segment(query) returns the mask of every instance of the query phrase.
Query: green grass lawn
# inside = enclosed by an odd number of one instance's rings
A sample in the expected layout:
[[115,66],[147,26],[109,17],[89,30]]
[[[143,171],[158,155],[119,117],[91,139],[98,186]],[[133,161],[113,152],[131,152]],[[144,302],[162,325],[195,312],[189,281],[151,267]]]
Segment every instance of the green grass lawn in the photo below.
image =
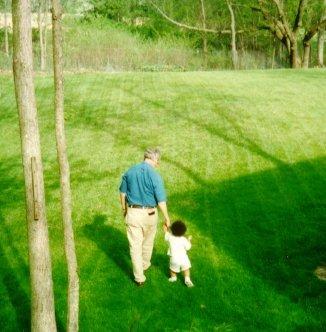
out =
[[[325,283],[316,278],[314,270],[326,261],[326,200],[326,97],[326,70],[292,71],[165,73],[78,74],[66,76],[65,87],[66,122],[74,206],[73,214],[80,279],[80,331],[321,331],[326,329]],[[168,260],[161,226],[157,235],[152,267],[148,273],[148,280],[143,288],[136,288],[131,279],[131,267],[124,225],[118,201],[118,188],[122,173],[131,165],[142,160],[144,147],[158,145],[164,153],[160,169],[167,188],[171,218],[183,218],[193,239],[193,247],[189,254],[193,266],[192,273],[195,288],[187,289],[180,278],[176,285],[167,282]],[[11,76],[2,75],[0,83],[0,331],[28,330],[30,306],[27,241],[18,120]],[[65,330],[67,280],[59,202],[60,198],[55,144],[52,77],[35,78],[45,176],[47,211],[51,244],[57,320],[59,330]]]

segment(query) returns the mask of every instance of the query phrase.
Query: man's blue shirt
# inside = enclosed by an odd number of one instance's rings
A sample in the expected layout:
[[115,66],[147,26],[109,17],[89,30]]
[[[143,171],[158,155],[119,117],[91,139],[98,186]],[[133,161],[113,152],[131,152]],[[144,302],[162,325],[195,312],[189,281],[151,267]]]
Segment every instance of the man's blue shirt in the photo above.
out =
[[151,165],[146,162],[142,162],[132,167],[123,175],[121,184],[119,189],[121,193],[126,193],[127,201],[128,205],[156,206],[160,202],[166,202],[166,195],[163,181],[161,177],[157,171]]

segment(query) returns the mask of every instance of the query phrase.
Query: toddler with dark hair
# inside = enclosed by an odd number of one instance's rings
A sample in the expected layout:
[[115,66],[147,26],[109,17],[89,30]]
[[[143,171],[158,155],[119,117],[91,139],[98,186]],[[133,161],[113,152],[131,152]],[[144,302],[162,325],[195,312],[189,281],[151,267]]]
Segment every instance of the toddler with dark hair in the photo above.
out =
[[190,272],[191,264],[187,252],[191,247],[191,237],[186,238],[184,235],[187,229],[185,224],[180,220],[176,220],[178,221],[173,222],[170,228],[171,233],[165,225],[164,227],[165,235],[165,239],[169,244],[168,254],[170,257],[170,276],[169,281],[173,282],[177,281],[177,274],[181,271],[183,272],[185,279],[185,283],[187,287],[192,287],[194,286],[190,278]]

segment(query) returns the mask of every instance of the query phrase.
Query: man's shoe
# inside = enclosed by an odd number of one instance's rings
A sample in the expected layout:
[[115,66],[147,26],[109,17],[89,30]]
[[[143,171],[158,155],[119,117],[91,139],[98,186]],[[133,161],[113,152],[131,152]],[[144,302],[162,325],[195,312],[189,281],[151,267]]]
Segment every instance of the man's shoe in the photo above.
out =
[[146,282],[139,282],[135,281],[135,282],[138,287],[142,287],[145,283]]

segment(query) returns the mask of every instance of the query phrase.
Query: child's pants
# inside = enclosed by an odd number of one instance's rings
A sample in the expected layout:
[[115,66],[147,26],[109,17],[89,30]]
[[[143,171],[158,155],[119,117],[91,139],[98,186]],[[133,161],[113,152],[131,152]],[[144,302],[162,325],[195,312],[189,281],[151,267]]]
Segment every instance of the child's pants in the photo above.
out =
[[[133,272],[136,282],[144,282],[146,279],[144,272],[151,264],[150,262],[152,254],[158,219],[158,213],[156,208],[154,209],[128,208],[126,217],[127,235],[129,243],[131,260],[132,260]],[[154,215],[149,215],[147,214],[152,211],[156,211]]]

